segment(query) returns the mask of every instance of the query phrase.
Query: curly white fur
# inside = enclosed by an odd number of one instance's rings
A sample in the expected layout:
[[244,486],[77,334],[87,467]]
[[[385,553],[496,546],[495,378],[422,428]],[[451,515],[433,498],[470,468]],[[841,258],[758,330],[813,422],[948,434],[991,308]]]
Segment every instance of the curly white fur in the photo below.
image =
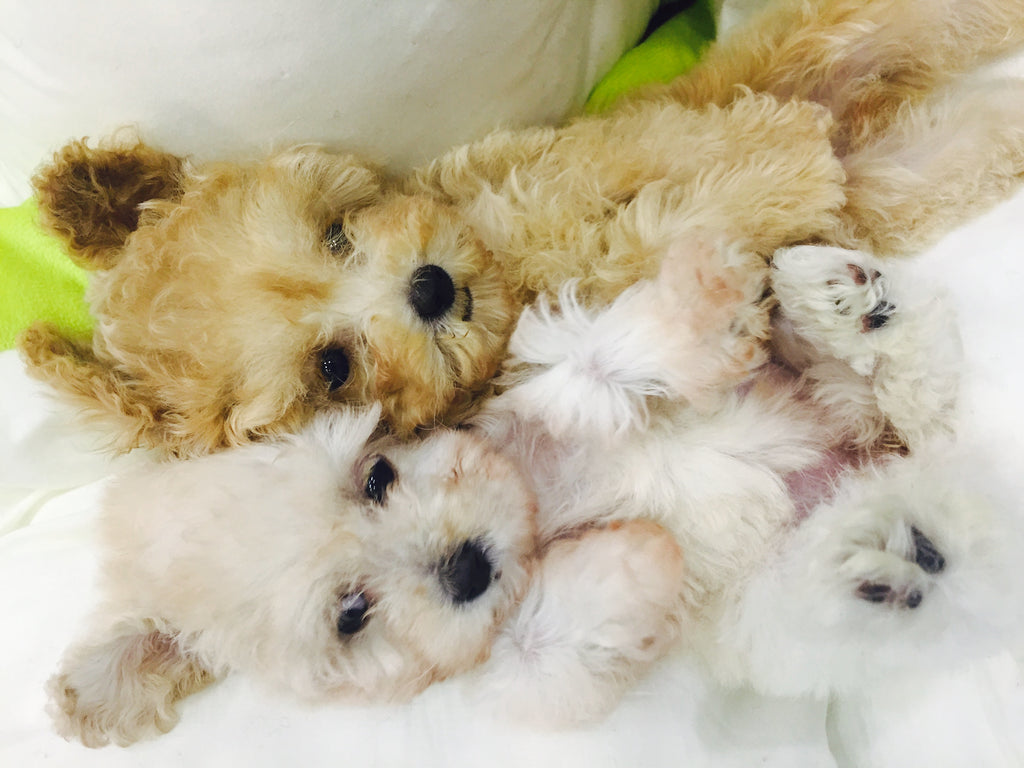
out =
[[[776,693],[825,695],[982,656],[1019,634],[1022,587],[1014,560],[1024,540],[1016,503],[989,467],[992,456],[955,440],[959,342],[949,305],[918,279],[896,273],[862,252],[807,246],[777,253],[772,278],[780,302],[775,351],[788,365],[750,366],[748,382],[732,387],[718,408],[701,414],[685,399],[665,395],[667,378],[686,376],[676,365],[686,333],[646,341],[643,369],[619,376],[636,357],[630,330],[643,335],[663,306],[655,297],[670,285],[685,294],[698,280],[700,271],[672,268],[618,300],[602,314],[534,312],[515,331],[513,353],[565,340],[560,359],[548,346],[544,366],[531,357],[533,373],[488,404],[479,426],[536,481],[541,536],[552,542],[549,557],[573,567],[543,566],[520,610],[505,627],[482,674],[488,695],[503,691],[502,706],[538,722],[570,722],[604,712],[616,701],[626,683],[644,673],[676,636],[722,679]],[[575,410],[570,431],[561,408],[602,387],[606,394]],[[616,328],[602,346],[588,342],[593,328]],[[888,452],[897,443],[909,456]],[[650,365],[660,351],[661,371]]]
[[[140,467],[117,479],[107,491],[102,519],[103,597],[83,638],[68,650],[49,686],[51,709],[60,731],[91,746],[128,743],[170,729],[177,721],[176,701],[232,670],[244,671],[271,687],[304,699],[389,700],[407,698],[432,682],[478,664],[488,654],[495,632],[525,587],[534,546],[533,500],[512,465],[469,433],[442,432],[421,443],[403,445],[371,438],[380,410],[321,417],[295,438],[181,462]],[[374,466],[384,457],[393,474],[369,485]],[[347,621],[342,614],[356,605],[366,609]],[[467,578],[468,591],[450,585]]]
[[[84,638],[69,649],[49,688],[60,732],[91,745],[130,742],[174,727],[179,699],[234,669],[303,698],[391,699],[409,696],[434,680],[480,666],[476,689],[509,712],[550,725],[598,717],[677,643],[702,657],[721,679],[779,693],[826,694],[985,654],[1019,633],[1022,590],[1015,559],[1024,541],[1015,503],[984,451],[953,439],[959,342],[945,302],[862,253],[810,246],[777,254],[772,276],[782,306],[775,328],[775,363],[751,354],[742,319],[761,298],[762,276],[732,267],[729,251],[699,241],[673,248],[657,279],[641,283],[601,312],[584,311],[566,290],[559,313],[543,304],[526,312],[513,340],[514,362],[499,394],[469,431],[439,431],[409,444],[373,438],[377,411],[322,417],[297,437],[182,462],[136,468],[110,487],[103,515],[104,597]],[[481,592],[453,599],[448,564],[469,544],[487,564]],[[365,602],[365,617],[343,631],[345,610]],[[719,348],[710,367],[703,354],[709,339]],[[910,456],[885,452],[898,442]]]

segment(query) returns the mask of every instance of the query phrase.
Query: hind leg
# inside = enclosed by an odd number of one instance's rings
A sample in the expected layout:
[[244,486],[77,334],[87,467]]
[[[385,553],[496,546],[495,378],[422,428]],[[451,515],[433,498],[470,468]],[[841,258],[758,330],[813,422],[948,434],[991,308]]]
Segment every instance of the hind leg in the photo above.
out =
[[845,158],[847,202],[841,212],[841,230],[835,241],[849,247],[865,248],[878,255],[917,253],[950,229],[1007,198],[1019,185],[1024,173],[1024,80],[977,82],[921,104],[902,106],[886,133]]
[[1024,9],[1018,0],[800,0],[775,4],[710,51],[694,71],[667,87],[672,97],[692,106],[729,103],[739,95],[737,84],[785,98],[807,99],[828,106],[834,119],[830,139],[848,174],[847,203],[842,212],[840,225],[829,241],[848,247],[866,248],[879,255],[915,253],[960,222],[1002,200],[1017,186],[1024,167],[1024,83],[962,84],[940,96],[940,92],[983,62],[1024,47]]
[[761,689],[777,693],[816,693],[860,690],[904,676],[919,676],[981,658],[1012,645],[1021,635],[1022,586],[1017,559],[1023,540],[1014,489],[987,469],[994,458],[960,446],[944,444],[919,457],[900,459],[846,478],[834,499],[814,510],[789,541],[776,562],[755,577],[738,600],[720,636],[742,656],[749,678]]
[[1024,44],[1024,12],[1015,0],[786,0],[774,4],[712,48],[694,70],[668,87],[672,97],[692,106],[729,103],[737,94],[737,84],[785,98],[809,99],[829,106],[836,119],[834,143],[841,156],[882,132],[901,103],[917,100],[975,66]]

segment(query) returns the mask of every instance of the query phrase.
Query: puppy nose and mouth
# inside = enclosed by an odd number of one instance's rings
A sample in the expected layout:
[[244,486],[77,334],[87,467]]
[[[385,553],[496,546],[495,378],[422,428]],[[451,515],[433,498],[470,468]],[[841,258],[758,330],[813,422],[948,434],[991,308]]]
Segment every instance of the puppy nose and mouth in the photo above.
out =
[[[486,592],[494,581],[500,578],[500,572],[496,572],[487,553],[485,545],[478,540],[468,540],[439,562],[437,569],[437,577],[444,592],[454,605],[463,605],[474,601]],[[356,590],[339,597],[336,630],[340,636],[354,636],[366,626],[374,600],[363,590]]]
[[470,602],[481,596],[489,587],[496,576],[491,562],[482,544],[478,541],[471,540],[462,543],[453,553],[441,562],[438,575],[442,588],[454,603],[461,604]]

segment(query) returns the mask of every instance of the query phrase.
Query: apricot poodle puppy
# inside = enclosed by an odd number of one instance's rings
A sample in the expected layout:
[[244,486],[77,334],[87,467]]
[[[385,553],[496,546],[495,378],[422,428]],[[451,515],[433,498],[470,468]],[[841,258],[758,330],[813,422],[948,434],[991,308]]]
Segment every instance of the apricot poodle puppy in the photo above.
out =
[[[670,242],[707,235],[725,239],[761,273],[775,248],[803,242],[821,242],[887,253],[905,253],[939,235],[962,217],[1005,196],[1024,168],[1024,86],[1018,83],[945,91],[960,74],[1024,41],[1024,12],[1011,0],[820,0],[781,3],[718,46],[694,73],[622,104],[608,115],[580,118],[562,127],[499,131],[447,154],[404,178],[388,178],[356,158],[310,146],[287,149],[259,162],[199,166],[136,142],[70,143],[35,178],[45,223],[65,239],[74,259],[94,272],[88,295],[97,324],[91,340],[70,339],[43,325],[29,329],[20,342],[32,371],[114,426],[114,447],[124,450],[140,445],[187,457],[296,430],[316,412],[338,403],[381,403],[383,419],[398,435],[463,420],[490,390],[518,314],[533,299],[575,278],[580,299],[592,307],[606,304],[639,279],[654,276]],[[767,334],[768,300],[759,319],[745,324],[753,340]]]

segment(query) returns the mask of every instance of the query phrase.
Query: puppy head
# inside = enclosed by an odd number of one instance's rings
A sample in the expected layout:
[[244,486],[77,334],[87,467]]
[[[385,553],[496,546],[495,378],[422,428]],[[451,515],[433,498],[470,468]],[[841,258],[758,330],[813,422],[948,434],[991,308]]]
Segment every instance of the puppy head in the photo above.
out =
[[[119,417],[124,448],[141,444],[191,456],[296,429],[316,411],[335,403],[383,403],[383,417],[400,434],[441,420],[481,388],[495,371],[513,322],[512,306],[502,276],[491,257],[455,213],[437,202],[389,191],[376,173],[354,159],[309,147],[292,148],[253,165],[217,164],[194,170],[182,162],[153,163],[154,150],[136,147],[119,152],[135,157],[152,177],[163,167],[175,169],[158,195],[142,203],[137,221],[103,227],[104,236],[66,235],[71,248],[96,269],[89,295],[97,323],[91,351],[44,328],[32,328],[21,343],[32,369],[99,413]],[[68,199],[100,196],[95,187],[132,178],[129,162],[117,174],[100,171],[99,166],[112,163],[112,150],[90,152],[76,144],[81,171],[46,174],[48,220],[58,219],[74,230],[86,209],[93,215],[105,206]],[[106,196],[134,200],[148,193],[134,189]],[[70,178],[76,186],[53,192]]]
[[[494,635],[525,588],[529,562],[535,543],[535,502],[515,467],[476,436],[463,432],[443,431],[431,435],[423,444],[381,445],[359,466],[358,479],[367,478],[361,487],[373,503],[370,515],[373,531],[364,550],[372,577],[365,579],[371,599],[370,617],[381,624],[376,630],[368,624],[367,644],[383,635],[425,663],[431,679],[440,679],[482,663],[489,655]],[[409,682],[416,687],[430,682],[421,675]],[[366,691],[381,687],[377,682]]]
[[222,452],[190,461],[146,467],[120,479],[108,492],[103,519],[105,601],[95,615],[93,632],[69,650],[50,686],[53,714],[62,733],[92,745],[129,742],[174,726],[176,700],[232,669],[308,700],[390,700],[407,698],[430,683],[476,665],[487,656],[497,630],[525,588],[532,563],[535,503],[513,466],[467,432],[438,431],[422,442],[366,441],[380,414],[373,411],[360,417],[343,414],[319,417],[298,438]]

